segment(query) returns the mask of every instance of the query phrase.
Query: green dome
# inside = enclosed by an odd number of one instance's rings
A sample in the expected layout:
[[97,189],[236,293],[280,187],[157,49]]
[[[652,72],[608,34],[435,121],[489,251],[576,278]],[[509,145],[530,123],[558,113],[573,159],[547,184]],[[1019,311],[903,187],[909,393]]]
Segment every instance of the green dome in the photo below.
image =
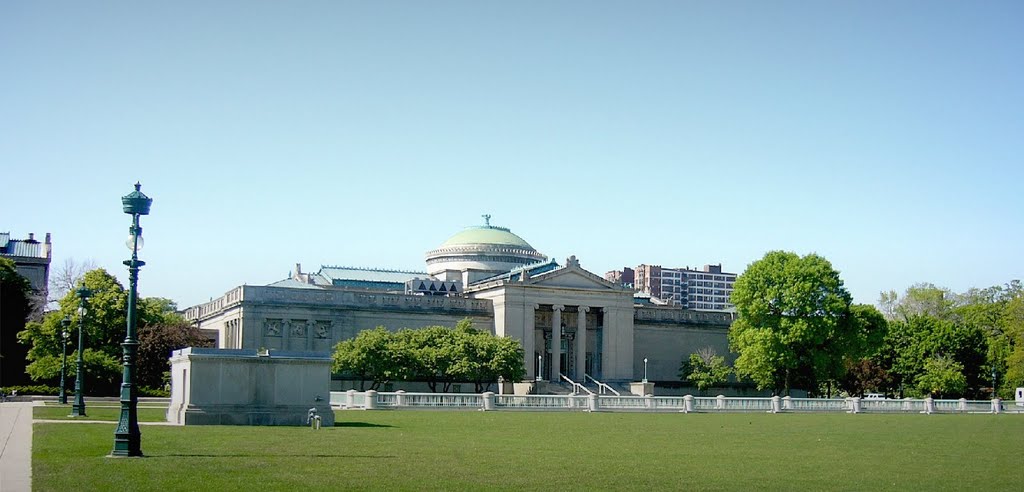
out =
[[465,245],[480,244],[506,245],[528,250],[535,250],[527,242],[506,228],[494,226],[487,225],[483,226],[475,226],[469,227],[452,236],[441,245],[440,248]]

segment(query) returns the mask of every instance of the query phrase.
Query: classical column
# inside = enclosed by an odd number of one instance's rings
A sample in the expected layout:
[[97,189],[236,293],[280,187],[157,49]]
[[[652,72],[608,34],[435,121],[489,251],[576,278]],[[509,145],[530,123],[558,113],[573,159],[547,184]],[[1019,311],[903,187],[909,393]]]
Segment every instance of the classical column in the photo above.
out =
[[576,374],[575,372],[576,381],[580,383],[585,383],[584,378],[586,371],[586,355],[587,339],[586,317],[589,307],[583,306],[579,306],[578,311],[578,322],[576,338]]
[[563,305],[553,305],[551,349],[551,371],[550,382],[560,382],[559,374],[561,373],[560,361],[561,347],[561,314],[564,309]]
[[537,363],[535,343],[536,337],[535,329],[536,311],[540,306],[536,304],[527,304],[524,308],[524,325],[522,342],[524,351],[524,364],[527,379],[533,380],[539,375],[540,367],[535,367]]

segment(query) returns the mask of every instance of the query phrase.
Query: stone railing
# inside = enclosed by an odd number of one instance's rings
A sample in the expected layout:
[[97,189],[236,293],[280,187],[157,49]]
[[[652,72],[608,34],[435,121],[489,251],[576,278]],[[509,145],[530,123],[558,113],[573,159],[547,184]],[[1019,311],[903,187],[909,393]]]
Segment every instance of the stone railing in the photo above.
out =
[[[346,392],[332,392],[330,402],[333,407],[344,409],[409,409],[422,408],[445,409],[574,411],[623,411],[646,412],[713,413],[757,412],[778,413],[917,413],[925,414],[944,413],[1004,413],[1003,402],[999,400],[947,400],[921,399],[879,400],[855,398],[831,399],[777,397],[696,397],[689,395],[678,397],[579,395],[497,395],[493,393],[473,394],[385,392],[350,390]],[[1023,409],[1010,412],[1024,413]]]

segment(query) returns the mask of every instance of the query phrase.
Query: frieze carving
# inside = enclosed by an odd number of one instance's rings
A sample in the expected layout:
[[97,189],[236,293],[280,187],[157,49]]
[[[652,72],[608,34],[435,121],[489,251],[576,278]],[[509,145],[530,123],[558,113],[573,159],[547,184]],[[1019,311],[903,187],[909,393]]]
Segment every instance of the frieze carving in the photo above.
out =
[[639,308],[634,310],[634,319],[640,321],[674,323],[684,324],[687,323],[702,324],[723,325],[728,326],[733,321],[733,314],[725,312],[708,312],[678,309]]
[[296,320],[292,319],[290,325],[290,330],[289,335],[292,337],[306,337],[306,327],[307,325],[305,320]]
[[316,338],[321,339],[326,339],[330,338],[331,324],[331,320],[319,320],[315,322],[315,331],[314,331]]
[[265,336],[272,337],[277,337],[281,336],[281,319],[264,319],[264,332]]

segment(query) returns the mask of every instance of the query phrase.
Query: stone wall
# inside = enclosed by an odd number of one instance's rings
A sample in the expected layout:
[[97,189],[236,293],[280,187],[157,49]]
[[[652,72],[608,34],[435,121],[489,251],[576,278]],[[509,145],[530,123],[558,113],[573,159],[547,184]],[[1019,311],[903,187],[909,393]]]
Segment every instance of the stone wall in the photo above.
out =
[[167,412],[167,421],[182,425],[305,425],[309,409],[316,408],[324,426],[332,426],[335,419],[329,404],[331,357],[323,354],[272,352],[262,354],[249,350],[231,350],[196,348],[186,348],[174,352],[171,358],[172,376],[171,402]]

